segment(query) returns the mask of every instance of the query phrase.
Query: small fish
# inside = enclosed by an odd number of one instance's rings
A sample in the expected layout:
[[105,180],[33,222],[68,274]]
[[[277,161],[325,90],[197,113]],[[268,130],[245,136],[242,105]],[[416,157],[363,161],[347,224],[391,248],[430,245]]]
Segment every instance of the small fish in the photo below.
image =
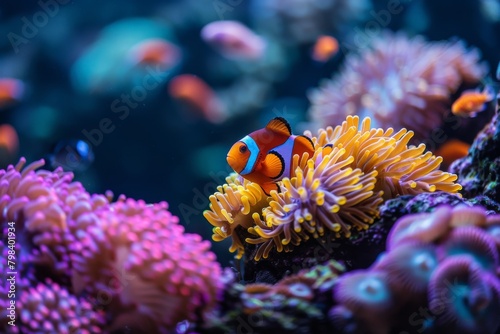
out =
[[201,30],[201,36],[203,40],[221,53],[225,57],[232,60],[255,60],[260,59],[263,55],[266,47],[266,43],[261,37],[257,35],[251,30],[239,22],[228,20],[226,21],[216,21],[208,24]]
[[272,190],[280,191],[277,181],[290,176],[291,172],[292,159],[294,155],[308,153],[310,157],[314,154],[314,145],[311,139],[302,135],[292,135],[291,128],[287,121],[281,117],[276,117],[269,122],[265,128],[254,131],[237,142],[232,146],[227,155],[227,161],[231,168],[245,179],[259,184],[265,193],[269,195]]
[[477,90],[468,90],[464,91],[461,95],[452,105],[451,109],[453,114],[463,117],[475,117],[477,113],[483,111],[486,107],[488,102],[492,101],[495,95],[491,86],[486,86],[483,91]]
[[24,83],[20,80],[12,78],[0,78],[0,109],[6,107],[10,106],[14,103],[20,101],[22,98],[24,93],[25,87]]
[[447,171],[449,167],[454,161],[465,157],[468,153],[470,146],[469,144],[464,142],[457,139],[450,139],[440,146],[434,153],[436,156],[440,156],[443,158],[443,162],[441,164],[441,168],[443,171]]
[[71,171],[84,171],[94,162],[94,154],[91,146],[86,141],[72,139],[70,140],[62,140],[56,145],[52,153],[48,156],[48,160],[52,168],[63,167],[64,170]]
[[18,153],[19,145],[19,140],[17,132],[14,127],[8,124],[2,124],[0,127],[0,148],[4,148],[9,155],[13,156]]
[[133,65],[141,64],[142,65],[157,65],[164,69],[172,68],[180,62],[181,52],[178,47],[166,40],[159,38],[152,38],[150,39],[146,39],[134,45],[128,52],[127,56],[129,62]]
[[184,101],[190,106],[192,110],[199,114],[208,121],[217,124],[223,122],[226,118],[226,116],[222,102],[218,98],[216,94],[210,86],[197,76],[188,74],[183,74],[175,77],[169,82],[168,91],[171,97],[177,100]]
[[321,62],[326,62],[336,55],[339,50],[339,46],[338,41],[333,37],[324,35],[319,37],[313,47],[311,56],[314,61]]

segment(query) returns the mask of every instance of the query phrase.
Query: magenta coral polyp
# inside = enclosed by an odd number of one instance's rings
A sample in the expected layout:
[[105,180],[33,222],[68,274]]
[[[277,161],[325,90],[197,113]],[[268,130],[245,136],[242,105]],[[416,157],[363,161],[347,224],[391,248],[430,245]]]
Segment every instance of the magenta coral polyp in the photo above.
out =
[[82,333],[90,334],[103,332],[104,324],[104,315],[100,312],[94,311],[90,302],[72,295],[69,291],[57,284],[49,281],[45,284],[40,283],[35,287],[30,288],[22,292],[17,305],[20,312],[20,327],[22,333]]
[[[123,304],[137,307],[135,312],[145,318],[149,318],[158,324],[170,328],[183,319],[194,320],[196,312],[207,311],[213,307],[221,286],[218,279],[221,273],[220,265],[216,261],[215,255],[209,251],[210,243],[202,240],[199,235],[185,234],[183,226],[179,224],[178,217],[174,216],[167,210],[168,206],[165,202],[152,205],[130,199],[122,199],[111,204],[109,210],[98,210],[96,214],[100,227],[96,229],[89,229],[88,237],[79,239],[83,246],[81,255],[76,254],[74,260],[78,265],[73,281],[75,287],[90,288],[91,292],[96,293],[101,289],[106,289],[115,303],[119,301]],[[116,282],[118,286],[112,285],[108,282]]]

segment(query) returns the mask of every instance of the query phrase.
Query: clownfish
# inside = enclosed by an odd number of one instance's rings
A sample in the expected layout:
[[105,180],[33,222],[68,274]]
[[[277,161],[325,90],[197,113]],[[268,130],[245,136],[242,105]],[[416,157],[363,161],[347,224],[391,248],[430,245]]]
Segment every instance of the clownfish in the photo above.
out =
[[283,117],[276,117],[269,122],[265,128],[257,130],[244,137],[232,146],[227,155],[227,161],[231,168],[245,179],[259,184],[265,193],[269,195],[272,190],[281,191],[277,182],[285,177],[291,177],[292,159],[294,155],[308,153],[311,158],[314,153],[314,145],[311,139],[302,135],[293,135],[289,124]]
[[487,103],[493,100],[494,96],[494,92],[490,86],[486,86],[483,91],[475,90],[468,90],[464,91],[461,95],[452,105],[452,113],[458,116],[465,117],[475,117],[478,112],[483,111],[486,107]]

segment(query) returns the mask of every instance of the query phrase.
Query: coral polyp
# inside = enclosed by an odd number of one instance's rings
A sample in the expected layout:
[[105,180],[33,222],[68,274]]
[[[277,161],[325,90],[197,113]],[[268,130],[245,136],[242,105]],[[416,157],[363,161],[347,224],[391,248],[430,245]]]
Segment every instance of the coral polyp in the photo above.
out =
[[87,237],[79,240],[82,245],[82,253],[74,255],[74,261],[78,264],[73,279],[73,285],[77,291],[88,290],[90,294],[106,293],[116,303],[120,303],[130,308],[137,317],[144,321],[150,319],[168,329],[183,319],[193,320],[195,312],[204,312],[213,307],[217,295],[221,286],[218,280],[221,270],[213,253],[209,252],[210,242],[202,240],[199,235],[184,233],[184,227],[178,223],[179,219],[168,211],[166,202],[150,205],[143,202],[123,198],[111,205],[109,210],[98,211],[97,215],[100,227],[87,230]]
[[102,328],[105,322],[103,312],[96,312],[90,302],[72,295],[68,290],[55,283],[49,281],[44,284],[40,282],[36,287],[32,287],[23,291],[19,299],[18,306],[22,311],[20,314],[22,324],[19,331],[14,331],[14,333],[94,333],[103,333]]

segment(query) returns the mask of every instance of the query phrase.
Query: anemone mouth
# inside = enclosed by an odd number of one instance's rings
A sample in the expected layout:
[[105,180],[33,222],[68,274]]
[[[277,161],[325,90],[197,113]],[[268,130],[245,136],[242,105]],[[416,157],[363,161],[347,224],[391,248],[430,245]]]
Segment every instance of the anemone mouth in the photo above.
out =
[[431,275],[438,266],[438,258],[436,250],[433,245],[429,245],[419,242],[412,242],[401,245],[394,249],[381,259],[373,268],[377,270],[382,270],[388,273],[387,280],[391,290],[395,291],[395,296],[404,299],[411,299],[425,294]]
[[479,265],[485,270],[494,272],[499,263],[499,256],[494,237],[482,229],[474,226],[464,226],[453,229],[446,239],[440,251],[439,257],[442,259],[452,256],[461,255],[468,255],[472,257],[478,265]]
[[387,250],[391,250],[403,243],[414,241],[427,242],[425,243],[432,242],[444,236],[449,229],[449,222],[452,210],[451,207],[445,206],[439,206],[434,212],[428,213],[422,213],[405,215],[396,221],[387,238]]
[[500,283],[497,277],[481,269],[472,256],[466,255],[459,255],[450,257],[443,261],[439,267],[433,274],[429,283],[428,294],[429,305],[431,312],[437,316],[436,322],[441,332],[466,333],[495,333],[500,324],[500,318],[496,316],[500,311]]

